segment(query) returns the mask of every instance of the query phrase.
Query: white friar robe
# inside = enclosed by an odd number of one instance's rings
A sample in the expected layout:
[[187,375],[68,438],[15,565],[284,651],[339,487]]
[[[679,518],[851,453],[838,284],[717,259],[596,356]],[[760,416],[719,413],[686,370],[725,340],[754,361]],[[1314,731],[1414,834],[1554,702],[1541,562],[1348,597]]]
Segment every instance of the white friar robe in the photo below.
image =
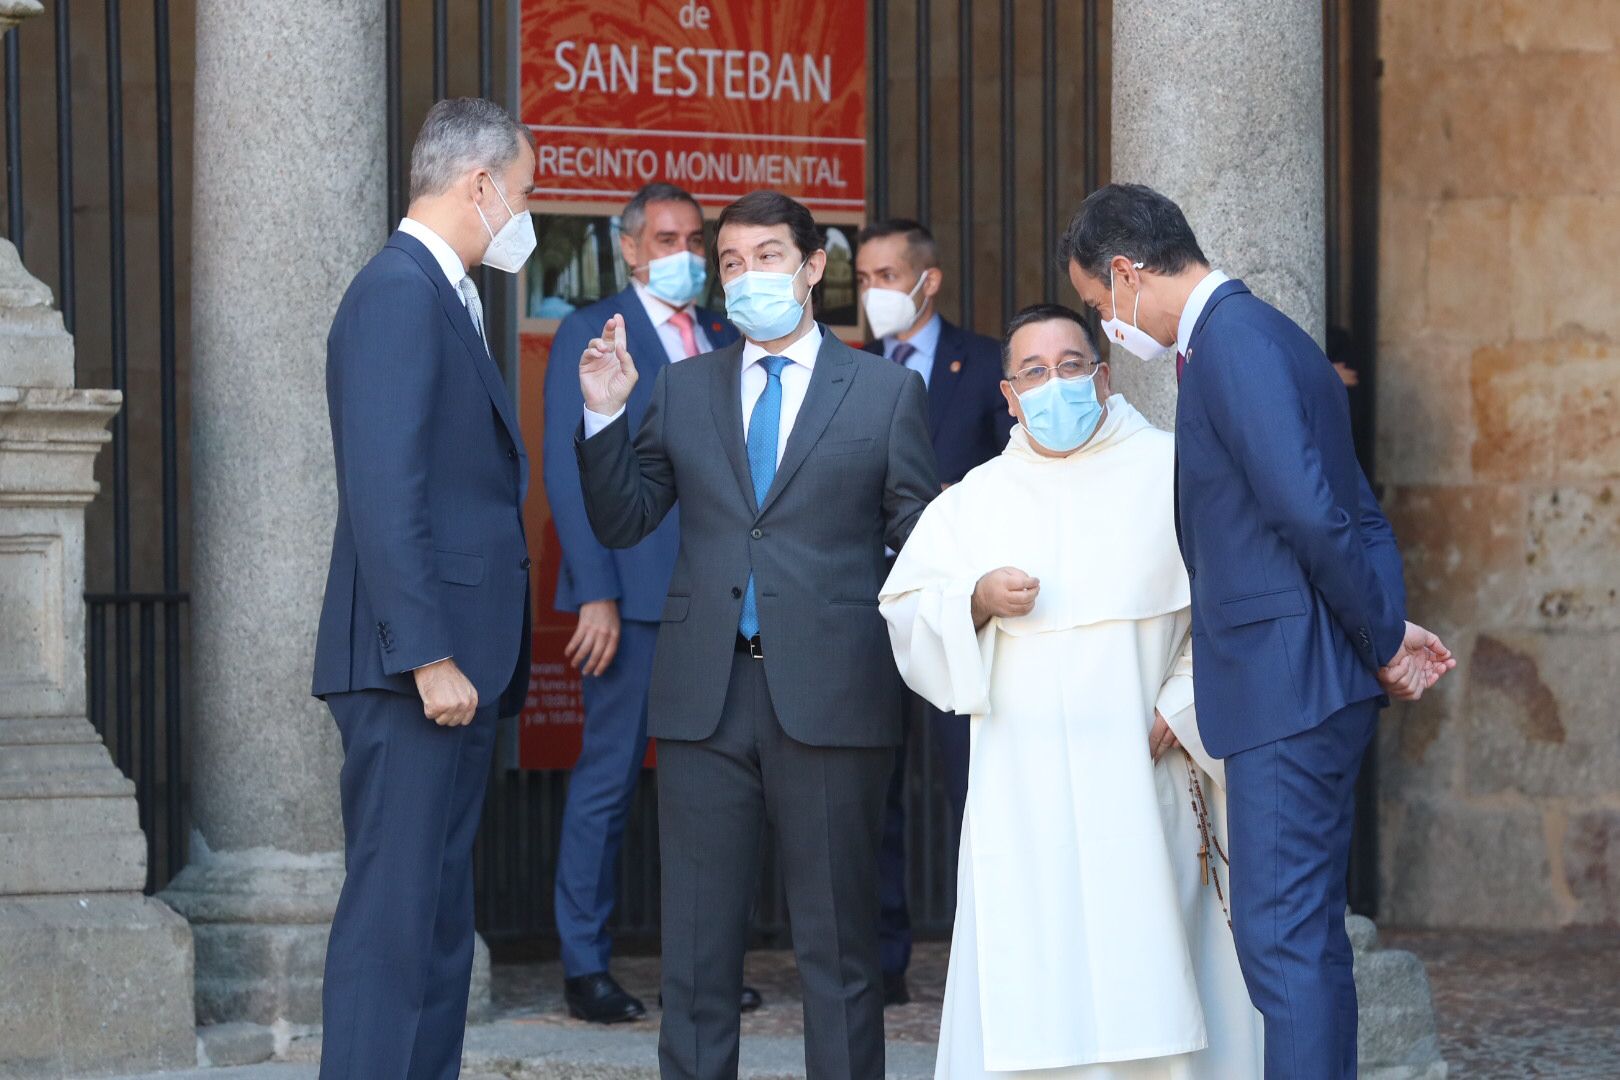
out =
[[[1153,765],[1147,740],[1157,707],[1192,756],[1213,829],[1225,848],[1224,770],[1202,750],[1193,713],[1189,588],[1173,524],[1173,436],[1154,428],[1118,394],[1090,444],[1063,459],[1040,456],[1018,426],[1003,454],[971,472],[929,505],[899,556],[880,596],[900,671],[913,689],[940,708],[972,716],[970,780],[959,867],[958,905],[942,1020],[937,1078],[1019,1076],[1084,1080],[1241,1080],[1262,1075],[1261,1020],[1248,1001],[1220,897],[1200,872],[1201,838],[1186,755],[1174,750]],[[980,575],[1004,565],[1023,569],[1041,582],[1030,614],[974,628],[969,600]],[[1210,870],[1226,888],[1226,869],[1210,851]]]

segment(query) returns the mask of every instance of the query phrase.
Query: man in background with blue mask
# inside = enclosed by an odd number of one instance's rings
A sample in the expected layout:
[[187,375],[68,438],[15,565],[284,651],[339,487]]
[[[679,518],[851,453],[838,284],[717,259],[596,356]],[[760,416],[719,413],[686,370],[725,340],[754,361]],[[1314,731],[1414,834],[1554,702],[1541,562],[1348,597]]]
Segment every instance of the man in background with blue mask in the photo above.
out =
[[[621,987],[609,972],[612,944],[608,923],[617,894],[618,853],[647,748],[647,695],[659,618],[679,545],[678,510],[635,547],[614,551],[599,543],[587,519],[571,442],[583,405],[575,360],[610,317],[622,316],[629,348],[649,374],[626,404],[630,423],[641,423],[659,370],[736,341],[737,333],[720,315],[697,306],[707,291],[708,269],[702,209],[688,192],[670,183],[643,186],[627,203],[619,220],[620,253],[631,280],[623,291],[570,314],[557,329],[546,374],[543,477],[563,556],[555,600],[558,611],[578,612],[578,622],[565,654],[582,674],[585,717],[581,753],[571,773],[558,853],[554,895],[567,1007],[573,1016],[597,1023],[625,1022],[645,1016],[644,1004]],[[759,994],[746,989],[740,1003],[745,1010],[760,1005]]]
[[1177,550],[1173,510],[1174,442],[1109,387],[1109,370],[1080,314],[1063,306],[1040,303],[1013,317],[1004,340],[1004,396],[1018,422],[1002,455],[972,471],[927,508],[883,588],[882,607],[900,670],[909,685],[941,709],[972,717],[973,760],[959,860],[956,917],[940,1033],[938,1076],[1002,1077],[1037,1068],[1043,1075],[1090,1076],[1093,1065],[1129,1061],[1141,1075],[1217,1080],[1258,1075],[1261,1021],[1248,1001],[1224,911],[1224,806],[1219,767],[1202,752],[1193,707],[1189,582]]
[[877,860],[885,793],[900,735],[900,684],[876,602],[888,547],[901,550],[924,507],[940,490],[929,440],[924,384],[916,372],[846,346],[814,319],[812,293],[827,264],[820,233],[806,207],[774,191],[757,191],[728,206],[718,219],[718,266],[730,316],[746,340],[659,371],[640,431],[632,431],[626,408],[642,382],[619,315],[583,350],[578,372],[585,410],[576,446],[586,509],[598,540],[615,549],[640,543],[680,501],[681,549],[661,618],[650,693],[649,730],[658,740],[664,1008],[659,1058],[664,1077],[729,1080],[737,1075],[742,961],[767,822],[776,841],[804,992],[806,1071],[816,1080],[876,1080],[884,1075],[883,988],[879,961]]

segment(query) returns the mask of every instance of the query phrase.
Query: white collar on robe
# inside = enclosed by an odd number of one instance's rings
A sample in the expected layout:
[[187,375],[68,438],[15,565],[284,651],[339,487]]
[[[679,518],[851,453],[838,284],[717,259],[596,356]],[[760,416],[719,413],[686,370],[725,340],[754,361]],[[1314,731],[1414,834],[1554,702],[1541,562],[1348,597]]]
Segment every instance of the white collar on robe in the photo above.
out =
[[1121,395],[1113,394],[1099,431],[1086,446],[1062,458],[1045,457],[1032,449],[1022,425],[1014,427],[1006,449],[942,493],[926,509],[881,590],[884,600],[920,588],[968,587],[987,571],[1011,564],[1041,579],[1042,589],[1030,615],[996,621],[1002,631],[1014,636],[1063,630],[1110,621],[1149,619],[1189,607],[1190,589],[1174,528],[1174,438],[1153,426]]

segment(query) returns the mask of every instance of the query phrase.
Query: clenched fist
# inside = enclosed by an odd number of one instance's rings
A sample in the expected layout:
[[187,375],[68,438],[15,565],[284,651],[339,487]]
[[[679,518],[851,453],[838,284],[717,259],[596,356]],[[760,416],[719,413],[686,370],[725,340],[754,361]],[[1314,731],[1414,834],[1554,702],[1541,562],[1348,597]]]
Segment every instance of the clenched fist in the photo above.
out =
[[581,357],[579,379],[585,405],[591,412],[610,417],[625,406],[638,379],[638,373],[627,348],[627,333],[622,315],[615,314],[606,323],[601,337],[591,340]]
[[1012,618],[1028,614],[1033,608],[1040,587],[1037,579],[1014,567],[1009,566],[987,572],[978,581],[972,595],[972,610],[975,627],[981,627],[993,617]]
[[426,717],[441,726],[451,727],[469,724],[473,720],[478,704],[477,691],[452,659],[447,659],[417,669],[413,672]]

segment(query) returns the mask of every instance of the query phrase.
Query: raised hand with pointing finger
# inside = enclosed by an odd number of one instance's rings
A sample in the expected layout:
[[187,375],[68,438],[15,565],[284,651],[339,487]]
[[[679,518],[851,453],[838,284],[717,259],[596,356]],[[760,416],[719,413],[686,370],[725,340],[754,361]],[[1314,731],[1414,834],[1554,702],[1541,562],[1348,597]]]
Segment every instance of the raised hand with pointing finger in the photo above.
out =
[[601,336],[590,341],[580,360],[580,386],[586,408],[595,413],[606,416],[614,415],[626,405],[639,377],[635,364],[627,349],[627,334],[622,314],[615,314],[606,322]]

